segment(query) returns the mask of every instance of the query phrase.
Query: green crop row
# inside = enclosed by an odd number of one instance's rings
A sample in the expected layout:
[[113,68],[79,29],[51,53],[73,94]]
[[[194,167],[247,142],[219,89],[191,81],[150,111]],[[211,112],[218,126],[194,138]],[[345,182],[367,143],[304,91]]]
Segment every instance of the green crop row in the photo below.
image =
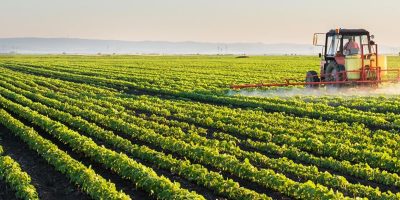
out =
[[[197,161],[231,172],[233,176],[234,174],[265,186],[283,192],[288,195],[296,195],[293,197],[302,198],[313,197],[314,195],[323,197],[324,196],[329,196],[332,198],[344,198],[338,193],[333,193],[322,186],[314,185],[297,183],[281,175],[276,174],[271,170],[258,170],[249,164],[241,163],[233,157],[226,155],[220,154],[207,148],[198,146],[191,146],[178,140],[158,135],[150,130],[142,129],[131,124],[127,124],[119,119],[115,119],[112,117],[106,117],[88,110],[82,110],[82,115],[90,117],[104,126],[123,132],[136,138],[164,148]],[[279,186],[284,183],[286,187]],[[264,177],[266,178],[259,179],[259,178]],[[256,180],[255,177],[259,177]]]
[[6,127],[25,142],[31,149],[35,151],[46,160],[49,164],[53,165],[55,169],[68,176],[71,181],[72,182],[78,185],[88,194],[95,199],[130,199],[130,197],[123,193],[117,191],[114,184],[107,181],[102,177],[97,174],[91,169],[85,166],[78,161],[73,159],[66,153],[58,149],[58,147],[46,139],[42,137],[32,128],[26,126],[21,122],[14,118],[4,110],[2,108],[0,111],[2,118],[0,118],[0,123]]
[[[342,172],[348,173],[352,175],[357,176],[361,178],[367,178],[371,180],[375,180],[381,183],[388,184],[394,184],[398,182],[396,181],[398,177],[386,172],[380,172],[379,170],[370,168],[365,168],[365,165],[349,165],[349,163],[345,161],[339,162],[331,159],[325,158],[323,158],[311,157],[318,160],[326,160],[323,162],[313,162],[318,166],[319,163],[331,163],[330,165],[333,169],[338,170]],[[147,111],[149,111],[154,112],[159,114],[163,114],[165,112],[157,112],[160,110],[149,110],[150,108],[153,109],[157,107],[151,107],[149,106],[149,102],[140,105],[142,106],[146,106]],[[122,101],[118,101],[117,104],[111,104],[115,106]],[[324,164],[323,168],[327,168],[327,164]],[[309,159],[305,159],[307,160],[301,160],[302,162],[307,161],[309,161]],[[130,105],[134,105],[133,103],[129,103]],[[293,158],[299,159],[299,157],[295,157]],[[341,167],[333,167],[335,166],[343,166]],[[163,106],[167,105],[164,102]],[[339,164],[337,163],[343,163],[341,164],[337,165]],[[110,100],[109,97],[108,100]],[[308,157],[310,156],[305,156]]]
[[[21,96],[6,90],[0,87],[0,94],[12,100],[39,112],[44,115],[46,115],[78,129],[92,137],[97,138],[113,146],[131,154],[138,158],[145,160],[165,169],[170,170],[174,173],[179,174],[191,181],[194,181],[204,186],[213,190],[217,193],[234,199],[267,199],[266,195],[260,195],[250,190],[240,187],[239,184],[231,180],[226,181],[222,176],[217,173],[208,171],[207,169],[200,165],[193,165],[186,160],[184,161],[175,159],[160,152],[155,151],[144,146],[140,146],[133,144],[128,140],[116,135],[109,131],[106,131],[101,128],[82,119],[61,111],[56,110],[34,102]],[[74,114],[79,113],[79,108],[70,106],[42,96],[25,91],[20,90],[19,93],[27,96],[45,104],[50,105],[58,109],[70,112]]]
[[[396,182],[397,181],[392,182],[390,181],[394,179],[387,177],[389,178],[385,178],[382,182],[388,184],[395,184]],[[92,109],[98,109],[102,110],[103,109],[99,108],[92,105],[85,104],[83,107],[91,108]],[[63,109],[71,110],[71,108],[67,108],[63,103],[62,106],[63,107],[65,108]],[[180,135],[182,134],[178,132],[174,132],[173,135],[178,136],[176,135]],[[77,103],[81,105],[82,105],[82,102],[75,101],[75,103]],[[164,129],[165,132],[168,132],[168,129]],[[142,123],[143,122],[134,121],[138,123]],[[117,115],[120,117],[121,117],[121,115]],[[54,98],[57,98],[55,95]],[[356,170],[359,171],[360,171],[360,169]],[[158,129],[160,128],[156,128],[156,130]],[[103,110],[105,113],[106,111]],[[383,176],[384,177],[387,175]],[[387,181],[389,180],[390,182]],[[110,114],[109,112],[108,114]],[[130,118],[132,118],[131,116]],[[152,128],[154,128],[153,126]],[[348,167],[347,165],[346,167]],[[342,169],[341,171],[343,171]],[[364,175],[363,173],[362,175]],[[378,175],[377,177],[379,177]],[[394,180],[396,180],[395,178]],[[345,185],[344,183],[343,185]]]
[[28,108],[12,102],[1,96],[0,98],[0,102],[3,107],[10,110],[19,116],[29,121],[45,130],[52,135],[68,145],[75,151],[81,152],[86,156],[102,164],[106,167],[114,171],[122,177],[126,177],[132,180],[136,185],[161,199],[168,199],[175,198],[179,199],[183,198],[196,199],[204,199],[203,197],[193,192],[188,191],[179,187],[179,185],[172,183],[168,178],[160,177],[150,168],[146,167],[123,154],[118,154],[118,153],[97,145],[91,139],[81,135],[78,133],[69,129],[61,123],[52,120],[45,116],[40,115]]

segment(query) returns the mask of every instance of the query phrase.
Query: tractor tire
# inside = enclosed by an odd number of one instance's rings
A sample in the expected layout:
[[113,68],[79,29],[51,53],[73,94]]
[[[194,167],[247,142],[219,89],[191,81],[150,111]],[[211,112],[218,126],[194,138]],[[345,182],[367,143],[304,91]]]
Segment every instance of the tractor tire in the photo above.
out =
[[[335,62],[330,62],[327,66],[325,72],[325,82],[333,82],[344,81],[345,77],[344,73],[345,69],[343,65],[339,65]],[[327,88],[340,88],[343,84],[338,83],[336,84],[326,84]]]
[[[306,74],[305,82],[308,83],[320,82],[320,77],[319,79],[318,75],[316,71],[308,71]],[[306,84],[305,87],[308,88],[317,88],[320,86],[317,84]]]

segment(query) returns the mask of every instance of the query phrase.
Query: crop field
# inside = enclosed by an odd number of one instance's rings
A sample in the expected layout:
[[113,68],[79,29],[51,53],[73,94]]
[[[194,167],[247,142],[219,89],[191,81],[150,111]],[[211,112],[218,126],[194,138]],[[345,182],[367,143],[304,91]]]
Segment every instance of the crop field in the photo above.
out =
[[[304,81],[306,71],[319,69],[318,57],[296,56],[264,56],[245,58],[226,56],[30,56],[16,56],[0,56],[0,199],[224,199],[400,199],[400,93],[373,95],[320,96],[306,95],[278,96],[268,95],[272,89],[261,90],[262,96],[246,96],[229,89],[230,84],[269,82],[282,82],[287,78],[297,81]],[[400,57],[389,57],[389,66],[400,66]]]

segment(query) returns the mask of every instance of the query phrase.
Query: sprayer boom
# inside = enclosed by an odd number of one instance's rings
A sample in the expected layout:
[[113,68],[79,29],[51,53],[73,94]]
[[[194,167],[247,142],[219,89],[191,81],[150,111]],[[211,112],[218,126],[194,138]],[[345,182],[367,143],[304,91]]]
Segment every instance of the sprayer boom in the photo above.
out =
[[[386,82],[395,83],[400,83],[400,68],[395,69],[391,69],[381,70],[379,66],[378,68],[365,70],[358,70],[338,72],[334,74],[329,74],[329,76],[340,77],[344,77],[342,81],[326,81],[320,82],[308,81],[311,80],[315,80],[316,78],[320,79],[319,75],[306,76],[306,82],[292,82],[291,83],[289,79],[285,79],[285,83],[265,83],[249,84],[245,84],[231,85],[230,88],[233,89],[256,88],[265,87],[278,87],[297,86],[301,85],[312,88],[314,87],[325,86],[329,85],[332,86],[355,86],[359,85],[370,86],[377,86],[382,83]],[[347,78],[348,74],[352,74],[354,73],[358,73],[362,76],[369,77],[363,81],[362,79],[358,80],[351,80]],[[385,78],[382,78],[381,74],[385,74]],[[324,76],[321,76],[321,78],[328,79]]]
[[[391,78],[386,78],[384,79],[380,78],[372,78],[369,80],[350,80],[346,79],[342,81],[335,81],[313,82],[292,82],[291,83],[289,79],[285,79],[285,83],[265,83],[245,84],[231,85],[231,89],[257,88],[262,87],[281,87],[294,86],[301,85],[309,87],[314,87],[330,85],[350,86],[361,85],[377,86],[382,83],[386,82],[395,83],[400,83],[400,68],[397,69],[379,70],[374,70],[375,71],[368,70],[367,74],[375,74],[376,77],[377,71],[381,73],[392,74]],[[332,76],[345,76],[349,73],[362,73],[362,70],[355,70],[351,71],[347,71],[341,72],[343,74],[335,74]],[[310,80],[310,78],[314,78],[314,76],[306,77],[306,80]]]

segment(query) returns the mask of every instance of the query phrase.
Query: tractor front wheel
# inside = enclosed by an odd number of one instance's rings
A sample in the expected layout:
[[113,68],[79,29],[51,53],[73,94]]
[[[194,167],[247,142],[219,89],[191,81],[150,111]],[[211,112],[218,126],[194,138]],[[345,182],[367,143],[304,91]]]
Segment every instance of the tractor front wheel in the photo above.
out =
[[[308,71],[306,74],[305,82],[307,83],[311,83],[320,82],[320,77],[319,79],[318,75],[316,71]],[[320,86],[317,84],[306,84],[305,87],[308,88],[317,88]]]

